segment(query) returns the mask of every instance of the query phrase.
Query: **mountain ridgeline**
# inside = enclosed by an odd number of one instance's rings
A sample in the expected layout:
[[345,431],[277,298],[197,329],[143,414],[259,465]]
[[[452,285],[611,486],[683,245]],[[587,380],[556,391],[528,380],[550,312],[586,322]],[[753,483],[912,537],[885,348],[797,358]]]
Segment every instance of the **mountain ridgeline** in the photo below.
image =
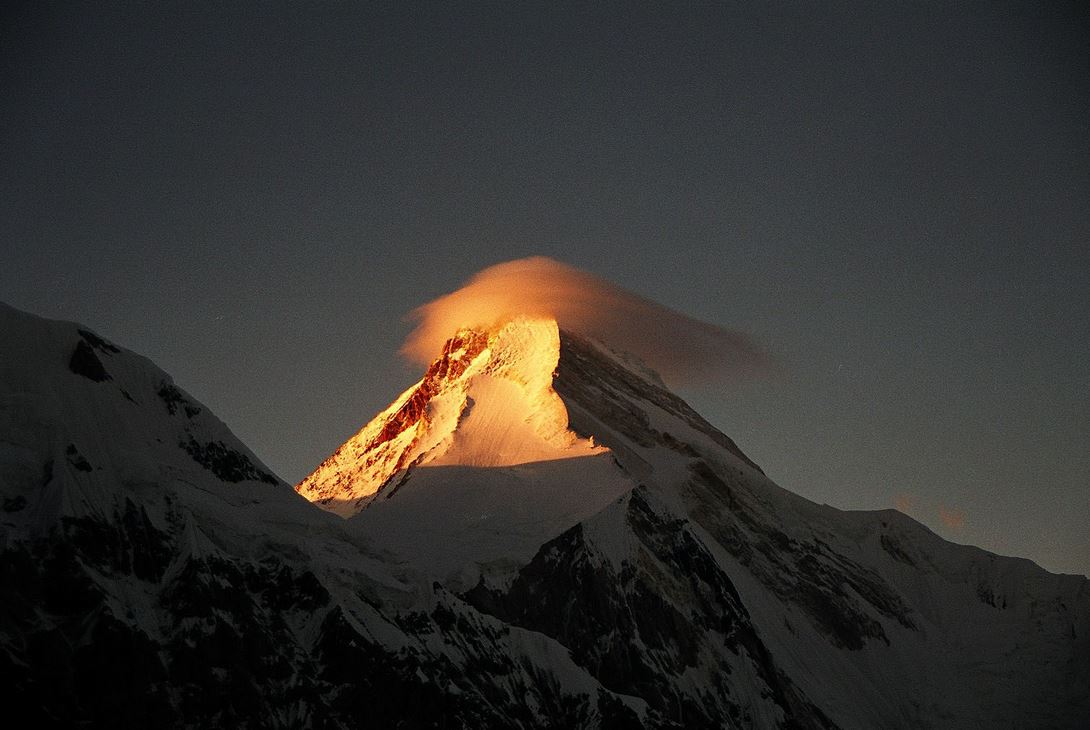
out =
[[494,328],[456,332],[422,378],[342,445],[294,490],[273,475],[211,412],[149,361],[76,324],[43,320],[0,305],[0,572],[0,683],[5,710],[29,727],[445,728],[856,728],[1085,727],[1090,714],[1090,584],[1084,576],[1052,575],[1032,563],[946,542],[898,511],[846,512],[810,502],[775,485],[741,450],[631,358],[544,319],[516,319]]

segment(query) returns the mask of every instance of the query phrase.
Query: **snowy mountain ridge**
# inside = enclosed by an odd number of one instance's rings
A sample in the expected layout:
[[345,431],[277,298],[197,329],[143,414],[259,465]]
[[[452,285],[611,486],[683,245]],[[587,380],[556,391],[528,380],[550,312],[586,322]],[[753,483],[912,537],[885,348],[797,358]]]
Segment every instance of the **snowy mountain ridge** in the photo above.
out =
[[[1085,577],[1053,575],[1028,562],[949,543],[897,511],[845,512],[810,502],[775,485],[736,445],[645,371],[599,344],[542,320],[517,320],[493,332],[456,332],[424,377],[324,463],[297,493],[277,479],[211,413],[150,362],[75,324],[47,321],[0,306],[0,497],[0,701],[42,725],[302,727],[829,727],[860,728],[1083,727],[1090,714],[1090,584]],[[319,510],[299,494],[326,501]]]
[[543,716],[593,728],[607,717],[637,717],[646,704],[606,690],[553,640],[483,615],[440,586],[393,564],[338,517],[315,508],[275,477],[207,409],[148,361],[73,323],[48,321],[0,305],[0,498],[0,698],[13,716],[46,727],[283,727],[430,726],[440,719],[455,727],[536,727]]
[[[1085,578],[1051,577],[1032,564],[946,543],[921,525],[897,512],[851,513],[815,504],[778,487],[728,438],[667,389],[660,379],[599,343],[539,321],[533,327],[549,337],[531,337],[524,319],[503,326],[506,343],[547,345],[548,357],[535,357],[516,349],[487,346],[498,334],[463,332],[449,342],[428,373],[457,373],[436,386],[419,385],[408,392],[432,394],[420,407],[421,450],[365,487],[373,495],[351,512],[350,528],[365,533],[407,565],[433,576],[483,601],[478,607],[492,607],[542,555],[535,547],[579,530],[579,561],[597,563],[596,586],[618,580],[616,569],[645,562],[646,543],[633,534],[635,515],[653,511],[667,533],[682,527],[738,591],[740,605],[761,607],[746,617],[779,668],[797,682],[793,691],[856,715],[852,727],[889,723],[893,712],[905,726],[926,726],[933,713],[943,714],[949,726],[973,726],[986,714],[974,705],[959,708],[965,676],[1003,675],[1004,697],[994,699],[996,717],[1025,705],[1025,697],[1090,687],[1090,655],[1071,655],[1083,667],[1070,676],[1045,673],[1029,677],[1006,658],[1016,647],[1021,660],[1046,666],[1065,640],[1085,642],[1088,596]],[[479,464],[480,443],[501,442],[494,432],[477,432],[472,413],[491,397],[492,422],[529,424],[535,402],[502,396],[476,384],[483,364],[502,374],[508,361],[524,381],[528,367],[536,367],[536,392],[550,391],[550,423],[568,427],[565,444],[591,444],[606,452],[566,459],[548,449],[528,456],[521,465]],[[358,447],[342,472],[330,461],[315,473],[328,483],[352,484],[355,463],[369,464],[372,451]],[[1046,647],[1030,640],[1026,620],[1047,628],[1053,638]],[[947,645],[961,645],[967,632],[981,644],[965,654],[948,656]],[[444,366],[449,353],[478,353],[465,369]],[[1058,596],[1051,605],[1020,602],[1029,584],[1032,592]],[[398,421],[384,411],[360,433],[374,433]],[[445,408],[450,393],[461,409],[456,419]],[[915,676],[904,668],[917,664],[930,670]],[[357,436],[338,452],[343,454],[363,442]],[[550,584],[572,579],[570,575],[549,575]],[[586,588],[570,584],[565,596]],[[907,697],[897,687],[913,687]],[[430,423],[429,413],[445,414]]]

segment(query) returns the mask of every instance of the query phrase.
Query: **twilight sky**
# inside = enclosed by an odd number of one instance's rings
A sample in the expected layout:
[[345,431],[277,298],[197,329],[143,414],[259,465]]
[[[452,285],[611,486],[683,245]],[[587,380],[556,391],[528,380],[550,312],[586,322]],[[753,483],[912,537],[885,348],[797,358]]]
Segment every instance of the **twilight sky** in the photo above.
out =
[[3,3],[0,35],[0,300],[44,316],[79,320],[155,361],[215,412],[281,476],[296,482],[420,374],[396,355],[411,326],[402,316],[489,265],[534,254],[553,257],[702,320],[752,334],[784,367],[780,379],[682,390],[682,394],[790,491],[846,509],[899,506],[946,538],[1032,559],[1053,571],[1090,573],[1090,22],[1077,3],[889,3],[621,4],[493,3],[417,5],[400,2],[359,7],[329,3],[143,5]]

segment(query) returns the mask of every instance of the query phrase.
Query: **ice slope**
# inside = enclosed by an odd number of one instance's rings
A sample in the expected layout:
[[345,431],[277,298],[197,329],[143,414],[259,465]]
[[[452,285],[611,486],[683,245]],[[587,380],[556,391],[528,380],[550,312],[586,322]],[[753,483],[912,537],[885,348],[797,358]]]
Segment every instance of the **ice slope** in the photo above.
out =
[[425,464],[412,469],[399,484],[383,492],[360,513],[351,519],[349,528],[391,552],[395,560],[444,580],[455,590],[470,586],[478,580],[480,572],[511,569],[527,563],[543,543],[592,515],[635,486],[633,481],[617,467],[612,455],[605,453],[577,458],[564,458],[497,467]]

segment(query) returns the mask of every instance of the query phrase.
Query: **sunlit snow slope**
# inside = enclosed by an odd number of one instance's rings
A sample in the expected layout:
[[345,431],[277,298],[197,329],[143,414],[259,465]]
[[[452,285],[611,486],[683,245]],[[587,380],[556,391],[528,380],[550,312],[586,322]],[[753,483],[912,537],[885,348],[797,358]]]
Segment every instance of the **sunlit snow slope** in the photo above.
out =
[[519,319],[491,332],[462,331],[452,338],[422,379],[348,441],[296,487],[299,493],[327,509],[346,516],[360,512],[382,489],[394,487],[409,469],[423,465],[446,466],[497,467],[598,455],[607,451],[569,431],[567,411],[551,384],[559,356],[559,332],[554,321]]
[[421,380],[332,455],[296,489],[324,508],[353,518],[358,529],[416,565],[445,577],[468,565],[468,579],[474,579],[476,566],[525,564],[541,543],[594,513],[635,486],[608,450],[568,429],[568,410],[552,386],[560,351],[560,335],[555,321],[519,318],[491,332],[462,331],[452,338]]

